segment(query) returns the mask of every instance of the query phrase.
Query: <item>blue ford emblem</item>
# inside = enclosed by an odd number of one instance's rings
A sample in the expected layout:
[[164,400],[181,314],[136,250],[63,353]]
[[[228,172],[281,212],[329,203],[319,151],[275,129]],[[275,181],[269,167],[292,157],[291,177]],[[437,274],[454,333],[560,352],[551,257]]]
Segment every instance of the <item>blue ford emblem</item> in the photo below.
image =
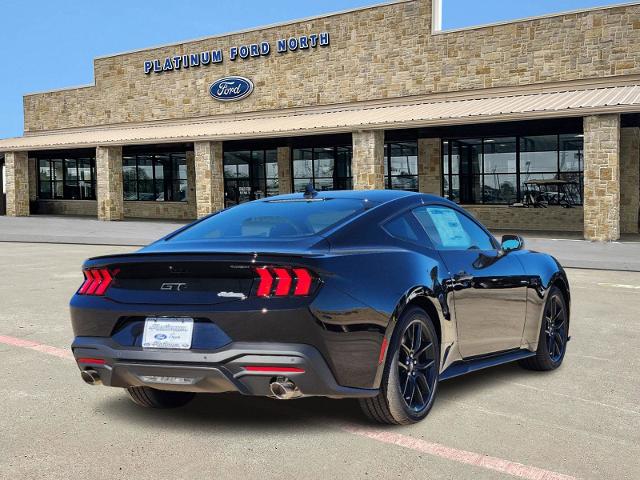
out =
[[212,97],[220,101],[237,101],[245,98],[251,94],[254,88],[253,82],[251,80],[241,77],[232,76],[222,78],[213,83],[210,88],[210,93]]
[[156,340],[161,341],[166,339],[167,337],[167,335],[163,334],[156,334],[154,337]]

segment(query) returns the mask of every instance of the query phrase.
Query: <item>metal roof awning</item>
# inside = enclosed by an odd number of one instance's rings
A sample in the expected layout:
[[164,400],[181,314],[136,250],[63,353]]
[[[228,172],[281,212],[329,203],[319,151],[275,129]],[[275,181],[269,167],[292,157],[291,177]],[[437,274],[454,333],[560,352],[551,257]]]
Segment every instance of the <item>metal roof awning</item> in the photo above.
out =
[[16,151],[126,145],[281,137],[344,132],[369,129],[394,129],[533,119],[611,113],[640,112],[640,85],[576,89],[562,91],[507,95],[479,98],[460,98],[404,103],[341,107],[322,111],[281,111],[276,114],[246,114],[168,123],[158,123],[97,127],[29,134],[23,137],[0,140],[0,151]]

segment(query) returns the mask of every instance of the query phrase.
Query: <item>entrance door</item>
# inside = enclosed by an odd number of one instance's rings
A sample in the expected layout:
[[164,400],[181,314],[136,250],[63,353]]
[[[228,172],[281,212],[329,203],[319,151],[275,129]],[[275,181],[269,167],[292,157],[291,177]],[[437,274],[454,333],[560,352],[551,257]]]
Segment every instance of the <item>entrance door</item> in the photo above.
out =
[[6,215],[6,184],[5,163],[4,158],[0,156],[0,215]]
[[454,290],[454,302],[460,352],[466,358],[520,348],[525,319],[527,279],[523,267],[515,255],[503,254],[490,236],[471,218],[460,212],[445,206],[434,205],[415,209],[414,214],[427,232],[432,242],[441,255],[450,275],[449,281]]

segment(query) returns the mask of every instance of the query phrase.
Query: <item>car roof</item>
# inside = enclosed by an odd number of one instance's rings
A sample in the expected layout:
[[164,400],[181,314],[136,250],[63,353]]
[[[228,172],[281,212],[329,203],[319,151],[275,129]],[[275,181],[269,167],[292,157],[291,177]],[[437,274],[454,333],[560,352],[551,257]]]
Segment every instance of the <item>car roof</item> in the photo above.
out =
[[[313,198],[327,199],[334,198],[364,200],[380,203],[384,203],[402,198],[413,197],[421,197],[426,201],[440,201],[444,198],[433,195],[401,190],[335,190],[333,191],[324,191],[318,192]],[[264,202],[277,201],[305,200],[304,193],[294,193],[288,194],[273,196],[259,200]]]

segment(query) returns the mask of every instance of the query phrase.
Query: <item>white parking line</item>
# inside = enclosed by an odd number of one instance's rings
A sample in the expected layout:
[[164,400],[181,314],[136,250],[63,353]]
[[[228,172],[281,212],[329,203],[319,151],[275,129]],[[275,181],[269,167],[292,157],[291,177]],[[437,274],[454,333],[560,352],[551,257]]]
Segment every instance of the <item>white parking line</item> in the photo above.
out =
[[343,430],[352,434],[390,444],[461,463],[491,470],[530,480],[575,480],[575,477],[503,459],[448,447],[440,444],[430,442],[390,431],[365,428],[354,426],[344,426]]
[[625,289],[640,289],[640,285],[617,284],[613,283],[610,283],[602,282],[604,283],[599,283],[596,285],[601,286]]

